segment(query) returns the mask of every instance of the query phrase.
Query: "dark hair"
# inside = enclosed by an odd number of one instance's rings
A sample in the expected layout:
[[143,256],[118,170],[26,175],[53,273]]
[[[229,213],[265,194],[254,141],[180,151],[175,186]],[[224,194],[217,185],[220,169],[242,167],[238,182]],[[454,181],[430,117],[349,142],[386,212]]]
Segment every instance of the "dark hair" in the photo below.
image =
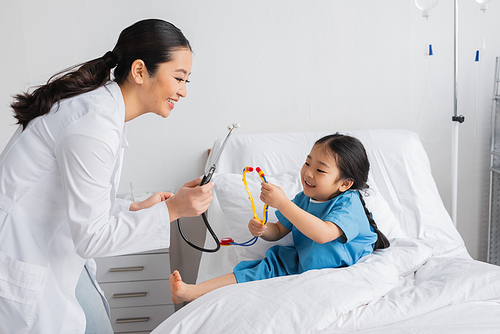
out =
[[367,183],[370,165],[364,146],[359,139],[351,136],[335,133],[321,138],[317,140],[314,146],[323,146],[324,150],[335,158],[338,167],[340,171],[340,175],[341,179],[349,179],[353,180],[353,184],[350,189],[358,191],[360,198],[362,204],[369,222],[377,235],[377,240],[374,246],[374,250],[390,247],[390,244],[386,236],[379,230],[377,225],[371,214],[367,208],[360,190],[366,189],[369,187]]
[[171,23],[158,19],[147,19],[135,23],[122,31],[113,50],[107,52],[104,56],[66,69],[51,77],[45,85],[38,86],[32,93],[26,92],[14,96],[14,101],[11,105],[18,124],[23,125],[23,131],[31,120],[49,112],[55,103],[59,103],[62,99],[71,97],[97,89],[110,80],[111,69],[115,68],[114,73],[115,81],[119,84],[124,83],[128,76],[133,62],[138,59],[144,61],[149,75],[153,77],[161,64],[172,60],[174,51],[185,49],[192,51],[190,44],[181,31]]

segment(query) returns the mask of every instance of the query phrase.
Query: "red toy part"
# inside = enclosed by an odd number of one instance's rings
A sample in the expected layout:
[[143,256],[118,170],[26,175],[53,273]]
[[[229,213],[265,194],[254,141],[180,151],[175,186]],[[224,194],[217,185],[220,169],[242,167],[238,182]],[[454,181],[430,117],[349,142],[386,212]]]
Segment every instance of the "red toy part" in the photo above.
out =
[[247,172],[252,172],[253,171],[253,167],[246,166],[248,167],[245,168]]
[[224,238],[220,240],[220,245],[223,246],[227,246],[231,245],[234,241],[233,239],[228,237],[229,238]]

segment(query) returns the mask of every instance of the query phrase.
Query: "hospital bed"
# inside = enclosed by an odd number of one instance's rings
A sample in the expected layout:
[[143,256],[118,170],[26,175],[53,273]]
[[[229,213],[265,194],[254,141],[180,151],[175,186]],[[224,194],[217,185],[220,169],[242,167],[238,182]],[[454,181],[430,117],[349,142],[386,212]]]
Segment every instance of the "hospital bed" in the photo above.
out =
[[[162,323],[153,333],[352,333],[498,333],[500,329],[500,267],[474,260],[469,255],[443,204],[432,176],[429,161],[418,136],[412,132],[401,130],[361,130],[344,132],[359,138],[366,148],[371,164],[369,183],[370,189],[364,194],[367,205],[380,228],[391,241],[391,247],[374,252],[351,267],[310,271],[302,274],[228,286],[211,292],[186,305]],[[282,187],[290,198],[301,190],[298,173],[315,140],[331,132],[280,133],[240,135],[234,134],[221,157],[214,179],[215,198],[209,210],[209,219],[219,237],[229,237],[241,242],[251,239],[246,225],[252,216],[251,206],[241,179],[241,172],[245,166],[261,167],[269,181]],[[204,253],[199,266],[198,282],[230,272],[238,261],[263,257],[266,249],[275,244],[261,240],[251,247],[226,246],[216,253]],[[257,214],[262,215],[259,200],[260,179],[246,176],[257,206]],[[214,143],[212,152],[217,152],[222,143],[222,138]],[[205,246],[210,249],[215,244],[207,234]],[[270,210],[270,221],[275,221],[274,210]],[[280,244],[292,243],[288,236]]]

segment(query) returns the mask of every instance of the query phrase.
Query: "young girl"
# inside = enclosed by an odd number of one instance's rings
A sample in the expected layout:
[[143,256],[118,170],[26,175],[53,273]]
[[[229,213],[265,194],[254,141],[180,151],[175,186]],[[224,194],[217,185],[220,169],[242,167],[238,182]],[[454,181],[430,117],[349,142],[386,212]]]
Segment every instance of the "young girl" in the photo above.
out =
[[294,244],[289,246],[273,246],[268,250],[264,259],[251,261],[242,261],[234,268],[233,272],[196,285],[189,285],[183,282],[177,270],[170,277],[172,300],[176,303],[193,300],[208,292],[226,285],[288,275],[299,274],[312,269],[333,268],[349,266],[354,264],[362,257],[371,253],[376,249],[389,247],[389,243],[386,237],[380,232],[365,205],[360,190],[368,188],[367,181],[369,169],[369,163],[364,147],[357,138],[336,133],[319,139],[312,148],[300,172],[303,190],[291,202],[280,187],[267,183],[262,183],[260,200],[277,209],[276,215],[280,221],[263,226],[254,218],[248,223],[251,234],[268,241],[277,241],[292,231]]

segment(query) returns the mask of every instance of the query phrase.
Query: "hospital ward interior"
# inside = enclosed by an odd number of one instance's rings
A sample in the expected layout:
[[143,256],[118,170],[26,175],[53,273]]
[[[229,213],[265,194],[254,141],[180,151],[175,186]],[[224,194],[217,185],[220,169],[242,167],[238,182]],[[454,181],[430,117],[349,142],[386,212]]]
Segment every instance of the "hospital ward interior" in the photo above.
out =
[[[23,0],[4,3],[0,16],[3,74],[0,78],[0,167],[18,127],[11,108],[13,96],[41,84],[60,70],[103,55],[113,46],[122,29],[139,20],[157,18],[175,24],[190,42],[192,66],[185,94],[166,119],[147,113],[126,124],[126,145],[116,195],[121,201],[142,202],[160,190],[174,194],[188,181],[199,178],[213,185],[211,206],[202,214],[170,222],[170,244],[164,248],[95,258],[95,278],[107,302],[109,320],[114,334],[269,333],[356,333],[365,334],[418,333],[498,333],[500,329],[500,0],[379,0],[173,1],[91,0],[85,2],[56,0],[41,2]],[[171,290],[174,270],[181,274],[183,283],[195,286],[231,273],[243,261],[257,261],[269,256],[269,250],[294,244],[298,227],[281,239],[271,242],[250,233],[249,220],[275,224],[285,214],[260,199],[265,183],[279,186],[290,201],[310,187],[302,171],[311,161],[317,140],[336,133],[355,138],[364,146],[369,163],[367,188],[359,190],[369,217],[390,242],[390,246],[373,250],[348,265],[312,270],[223,286],[189,301],[174,302]],[[30,300],[30,291],[16,299],[7,284],[8,265],[17,258],[0,247],[0,299]],[[9,202],[9,192],[0,174],[0,241],[7,230],[2,221],[16,205]],[[13,334],[3,324],[17,321],[15,316],[0,307],[0,334]],[[336,242],[347,246],[346,231]],[[45,333],[27,329],[13,333]],[[15,249],[21,258],[24,249]]]

